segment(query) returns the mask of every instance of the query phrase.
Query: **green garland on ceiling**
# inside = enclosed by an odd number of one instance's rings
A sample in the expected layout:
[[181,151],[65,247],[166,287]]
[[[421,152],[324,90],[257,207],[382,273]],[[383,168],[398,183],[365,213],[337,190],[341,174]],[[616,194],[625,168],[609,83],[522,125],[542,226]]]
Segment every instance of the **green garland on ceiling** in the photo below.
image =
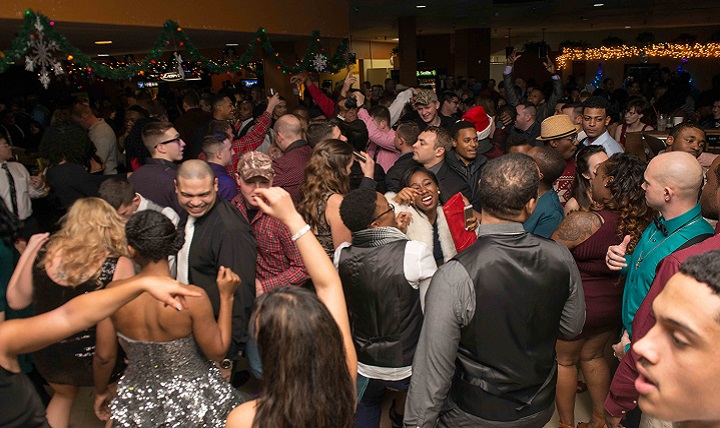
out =
[[296,74],[302,71],[336,73],[348,65],[348,38],[343,39],[331,58],[326,55],[318,31],[313,31],[310,42],[303,59],[292,65],[286,64],[272,46],[264,28],[258,29],[243,54],[232,60],[220,63],[202,55],[179,24],[172,20],[167,20],[163,25],[160,36],[156,39],[150,51],[141,61],[123,66],[114,67],[94,60],[74,46],[63,36],[54,29],[54,22],[43,15],[27,9],[24,19],[24,24],[13,41],[10,48],[0,53],[0,73],[6,71],[9,66],[23,59],[28,52],[30,42],[34,40],[39,32],[37,26],[41,25],[44,37],[55,44],[55,50],[58,61],[70,59],[76,64],[86,68],[96,76],[113,80],[130,79],[138,74],[150,72],[166,51],[176,51],[185,56],[184,62],[193,62],[201,66],[208,72],[218,74],[243,70],[254,71],[250,64],[258,47],[268,53],[275,66],[284,73]]

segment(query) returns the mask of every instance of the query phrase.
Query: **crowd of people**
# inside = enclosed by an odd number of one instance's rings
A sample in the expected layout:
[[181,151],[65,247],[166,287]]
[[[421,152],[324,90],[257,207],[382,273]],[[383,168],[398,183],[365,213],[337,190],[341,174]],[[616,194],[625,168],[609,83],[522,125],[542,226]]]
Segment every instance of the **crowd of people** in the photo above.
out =
[[[720,338],[720,243],[713,230],[720,214],[720,157],[709,152],[705,129],[720,127],[720,84],[698,96],[685,75],[659,72],[648,80],[629,79],[618,89],[610,77],[597,89],[572,76],[565,85],[549,58],[544,62],[548,75],[516,77],[513,70],[522,55],[510,53],[501,84],[469,78],[445,79],[436,88],[406,87],[388,78],[384,86],[358,81],[351,72],[334,88],[322,88],[303,72],[289,79],[303,96],[290,100],[273,91],[227,86],[219,92],[177,87],[154,94],[127,92],[114,102],[80,98],[61,104],[24,109],[21,102],[6,104],[0,129],[0,256],[0,427],[68,427],[79,387],[95,388],[94,413],[112,426],[299,427],[380,427],[383,402],[392,400],[389,417],[392,427],[544,427],[557,411],[560,427],[720,427],[714,346]],[[663,150],[636,143],[641,132],[656,128],[659,114],[672,116]],[[576,422],[576,396],[587,389],[592,405],[590,421]],[[251,376],[261,381],[253,396],[239,390]]]

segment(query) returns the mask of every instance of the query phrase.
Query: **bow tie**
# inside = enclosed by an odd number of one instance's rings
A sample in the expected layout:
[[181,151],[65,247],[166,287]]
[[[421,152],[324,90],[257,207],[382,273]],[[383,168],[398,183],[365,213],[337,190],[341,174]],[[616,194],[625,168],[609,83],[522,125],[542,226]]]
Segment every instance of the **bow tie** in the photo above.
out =
[[666,227],[659,219],[660,218],[655,218],[654,221],[655,225],[661,232],[664,236],[668,236],[668,231]]

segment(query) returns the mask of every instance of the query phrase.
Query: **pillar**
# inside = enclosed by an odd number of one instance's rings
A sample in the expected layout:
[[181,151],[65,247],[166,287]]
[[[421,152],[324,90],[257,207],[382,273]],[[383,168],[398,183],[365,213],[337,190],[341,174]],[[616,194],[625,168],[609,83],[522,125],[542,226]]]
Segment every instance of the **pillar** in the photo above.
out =
[[398,17],[398,26],[399,48],[398,59],[400,63],[400,83],[409,86],[415,86],[417,83],[417,25],[415,16]]
[[489,28],[473,28],[471,29],[455,30],[455,76],[474,76],[478,81],[482,79],[488,79],[490,75],[491,35]]

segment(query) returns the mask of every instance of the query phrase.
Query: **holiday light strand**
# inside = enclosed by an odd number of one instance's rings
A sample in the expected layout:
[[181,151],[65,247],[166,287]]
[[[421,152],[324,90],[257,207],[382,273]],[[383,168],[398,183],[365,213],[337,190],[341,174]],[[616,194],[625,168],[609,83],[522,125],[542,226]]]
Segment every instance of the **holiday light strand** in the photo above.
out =
[[562,54],[556,58],[556,62],[559,68],[564,69],[571,61],[586,61],[607,60],[638,57],[644,55],[651,57],[666,57],[678,59],[697,58],[720,58],[720,43],[713,42],[704,44],[702,43],[686,44],[664,43],[653,44],[645,47],[627,46],[628,45],[594,48],[564,48]]
[[[55,23],[43,15],[27,9],[25,14],[23,27],[18,30],[16,38],[12,42],[10,48],[0,53],[0,73],[24,57],[28,49],[28,42],[34,39],[36,32],[35,26],[39,19],[45,36],[57,44],[57,51],[63,54],[57,60],[71,60],[74,64],[86,69],[95,76],[115,80],[130,79],[135,76],[155,71],[164,53],[170,51],[178,51],[184,55],[189,66],[201,66],[205,71],[215,74],[234,72],[240,70],[254,71],[253,58],[257,50],[261,49],[266,52],[276,67],[284,73],[297,73],[301,71],[335,73],[347,66],[349,42],[347,38],[342,40],[332,56],[328,57],[322,44],[319,31],[314,31],[303,59],[295,61],[293,65],[287,65],[273,47],[264,28],[258,29],[244,52],[238,57],[232,60],[216,61],[202,55],[179,24],[172,20],[167,20],[161,29],[161,33],[143,59],[137,62],[119,66],[113,66],[96,61],[73,45],[54,28]],[[326,59],[324,70],[318,70],[314,61],[319,55]]]

